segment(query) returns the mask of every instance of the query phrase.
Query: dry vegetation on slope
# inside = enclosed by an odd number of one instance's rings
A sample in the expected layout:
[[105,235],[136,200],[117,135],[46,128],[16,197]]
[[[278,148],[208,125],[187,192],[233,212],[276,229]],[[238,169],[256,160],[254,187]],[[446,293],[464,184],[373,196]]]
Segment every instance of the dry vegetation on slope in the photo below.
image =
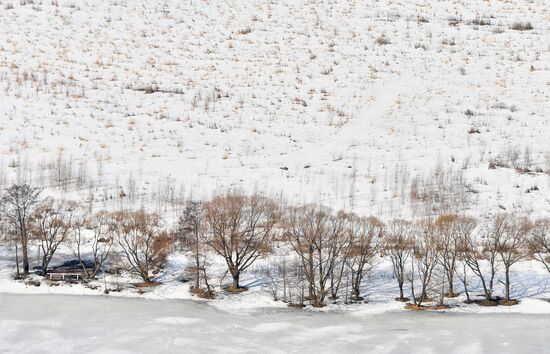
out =
[[[129,203],[153,203],[157,210],[165,208],[165,203],[183,196],[207,196],[214,190],[233,188],[280,193],[297,202],[312,201],[374,214],[396,217],[445,209],[462,209],[471,205],[474,213],[507,209],[546,215],[550,210],[548,195],[550,166],[549,128],[549,11],[544,1],[470,1],[412,2],[378,1],[365,5],[358,1],[244,1],[129,1],[1,0],[0,19],[0,185],[24,181],[55,187],[54,192],[79,193],[94,201]],[[427,210],[416,207],[415,201],[430,202]]]

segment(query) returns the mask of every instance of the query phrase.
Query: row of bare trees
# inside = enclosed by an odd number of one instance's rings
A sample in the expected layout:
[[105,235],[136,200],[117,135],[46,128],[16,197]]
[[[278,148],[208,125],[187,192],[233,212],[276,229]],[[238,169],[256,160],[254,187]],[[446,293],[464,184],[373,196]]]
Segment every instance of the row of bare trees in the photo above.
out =
[[[477,277],[481,285],[486,302],[494,302],[494,289],[498,269],[502,269],[504,279],[499,281],[504,285],[504,301],[510,301],[511,269],[519,260],[533,259],[540,262],[549,270],[550,256],[548,247],[550,240],[550,219],[543,219],[532,223],[527,218],[506,214],[498,214],[481,226],[475,218],[453,215],[442,215],[433,222],[412,223],[408,221],[396,220],[389,223],[386,231],[383,252],[390,257],[400,290],[399,300],[406,300],[403,293],[403,284],[409,280],[414,303],[419,305],[425,300],[430,298],[429,293],[439,295],[441,302],[444,296],[455,297],[455,278],[460,279],[469,302],[468,273]],[[414,280],[420,282],[421,294],[415,294]]]
[[503,274],[504,301],[510,301],[511,269],[520,260],[535,260],[543,264],[550,273],[550,219],[542,219],[535,222],[510,214],[499,214],[481,222],[471,217],[455,215],[444,215],[432,220],[413,222],[405,220],[391,220],[386,224],[374,217],[361,217],[352,213],[338,212],[319,206],[283,207],[263,196],[224,195],[204,203],[190,202],[179,220],[179,235],[193,251],[195,287],[201,288],[201,279],[206,279],[207,253],[212,250],[224,259],[233,281],[229,290],[237,291],[241,288],[240,275],[262,256],[270,260],[263,263],[270,290],[274,298],[299,299],[321,307],[328,297],[333,300],[342,296],[351,301],[361,300],[361,290],[365,277],[371,274],[372,269],[385,258],[390,260],[399,291],[398,301],[406,301],[405,288],[408,283],[414,305],[420,306],[425,301],[438,299],[442,305],[444,297],[457,297],[457,283],[461,283],[466,295],[470,301],[469,284],[472,276],[478,278],[486,301],[495,303],[494,288],[499,272]]
[[125,269],[141,277],[144,282],[150,282],[152,273],[160,269],[173,244],[171,236],[165,230],[161,219],[158,215],[140,211],[103,212],[93,213],[83,206],[72,202],[56,202],[51,198],[42,198],[40,189],[25,185],[14,185],[6,190],[0,201],[0,239],[7,245],[12,245],[14,249],[17,278],[26,277],[30,272],[30,249],[35,249],[40,261],[38,267],[42,275],[47,275],[51,261],[61,246],[65,246],[80,264],[86,279],[94,279],[106,263],[115,261]]
[[530,259],[541,262],[550,274],[550,218],[532,222],[526,218],[503,213],[481,221],[467,216],[444,215],[432,220],[412,221],[396,219],[384,223],[375,217],[362,217],[352,213],[339,212],[317,205],[289,206],[260,195],[248,196],[236,193],[221,195],[204,202],[189,201],[179,213],[174,227],[167,227],[160,216],[142,210],[92,213],[89,209],[75,203],[60,203],[40,196],[40,190],[26,185],[15,185],[5,191],[0,202],[1,236],[4,243],[14,247],[18,276],[29,274],[29,250],[35,248],[40,258],[39,268],[44,275],[59,248],[64,245],[81,265],[87,279],[94,279],[106,265],[120,265],[149,284],[162,267],[168,255],[176,248],[188,254],[187,272],[193,280],[192,291],[203,296],[213,296],[210,265],[214,256],[224,261],[226,272],[232,279],[227,291],[243,291],[242,276],[246,271],[261,272],[265,285],[273,296],[300,306],[306,303],[321,307],[328,300],[358,301],[363,299],[365,282],[373,274],[372,270],[384,260],[389,261],[399,293],[397,300],[407,301],[409,290],[412,303],[419,306],[428,301],[438,301],[442,305],[444,297],[456,297],[458,283],[470,301],[471,280],[477,277],[486,302],[495,302],[494,289],[498,280],[504,286],[504,301],[511,301],[512,268],[518,261]]

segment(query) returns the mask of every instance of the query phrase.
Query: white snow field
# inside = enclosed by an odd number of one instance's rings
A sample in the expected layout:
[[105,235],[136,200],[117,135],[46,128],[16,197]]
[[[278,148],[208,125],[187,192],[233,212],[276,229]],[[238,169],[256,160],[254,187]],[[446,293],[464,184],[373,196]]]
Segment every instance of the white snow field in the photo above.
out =
[[334,313],[309,313],[279,310],[242,315],[229,314],[191,301],[163,301],[51,295],[16,295],[0,294],[0,353],[13,353],[193,353],[197,352],[224,353],[461,353],[549,353],[548,338],[550,331],[550,317],[542,315],[498,314],[470,314],[409,313],[356,316]]
[[[443,197],[431,193],[439,210],[449,207],[445,202],[478,216],[505,209],[542,217],[550,213],[550,172],[549,8],[546,0],[484,1],[299,1],[93,0],[0,0],[0,185],[22,180],[52,187],[52,193],[68,196],[81,196],[101,207],[144,205],[162,211],[179,196],[200,198],[229,187],[283,195],[294,203],[310,201],[384,217],[408,217],[416,211],[410,190],[416,179],[428,177],[427,185],[437,184],[450,195]],[[450,189],[466,194],[452,197]],[[529,22],[533,29],[517,28]]]

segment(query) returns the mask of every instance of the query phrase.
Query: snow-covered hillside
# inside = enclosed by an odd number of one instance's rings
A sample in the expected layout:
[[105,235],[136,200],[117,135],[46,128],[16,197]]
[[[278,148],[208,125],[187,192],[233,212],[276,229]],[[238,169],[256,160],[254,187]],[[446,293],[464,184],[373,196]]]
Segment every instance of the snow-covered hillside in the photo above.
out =
[[499,210],[520,210],[535,215],[550,215],[550,23],[550,8],[545,0],[521,1],[324,1],[247,1],[0,0],[0,185],[24,180],[101,201],[112,197],[122,203],[153,203],[159,210],[165,201],[184,196],[201,197],[229,187],[280,194],[294,202],[313,201],[386,217],[418,214],[413,201],[437,194],[432,203],[436,208],[467,207],[475,214]]

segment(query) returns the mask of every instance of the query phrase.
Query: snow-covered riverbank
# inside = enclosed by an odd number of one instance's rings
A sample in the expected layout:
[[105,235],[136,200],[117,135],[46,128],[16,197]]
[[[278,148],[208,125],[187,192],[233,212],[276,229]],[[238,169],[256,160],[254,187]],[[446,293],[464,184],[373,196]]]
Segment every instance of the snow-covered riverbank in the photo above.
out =
[[[216,296],[211,300],[205,300],[191,294],[189,290],[191,282],[182,282],[182,269],[186,268],[187,256],[177,252],[171,255],[162,273],[156,279],[162,284],[149,288],[137,288],[132,285],[140,280],[126,273],[120,276],[101,274],[98,279],[87,285],[79,283],[52,282],[33,274],[26,280],[17,281],[13,279],[14,266],[10,261],[9,252],[5,249],[0,248],[0,294],[25,295],[71,295],[105,297],[104,292],[106,288],[110,290],[107,296],[114,298],[136,298],[148,300],[189,300],[198,303],[205,303],[207,307],[234,314],[253,313],[260,311],[268,311],[289,308],[283,301],[274,301],[261,271],[265,259],[261,260],[247,272],[243,273],[242,281],[249,291],[236,294],[229,294],[222,289],[219,278],[214,281]],[[511,296],[520,301],[518,305],[512,306],[485,307],[474,304],[465,304],[466,296],[458,283],[456,289],[460,295],[455,298],[446,298],[444,303],[451,307],[445,312],[485,314],[495,313],[502,314],[539,314],[550,315],[550,277],[540,264],[534,261],[522,261],[513,268],[512,276],[514,281],[511,291]],[[390,263],[386,261],[380,263],[363,283],[361,291],[368,303],[352,304],[344,304],[341,300],[336,303],[327,300],[326,306],[320,309],[308,306],[305,312],[343,312],[359,316],[399,312],[407,312],[404,303],[395,301],[398,291],[397,284],[393,277]],[[472,275],[469,284],[470,295],[475,299],[482,299],[482,288],[478,279]],[[212,266],[212,274],[223,274],[225,266],[220,258]],[[495,296],[502,296],[502,285],[499,281],[495,286]],[[62,252],[58,262],[70,259]],[[409,287],[406,286],[406,293],[409,297]]]
[[290,310],[259,311],[253,314],[237,316],[191,301],[155,301],[139,299],[124,299],[52,295],[30,295],[0,294],[0,353],[28,353],[45,352],[68,353],[80,352],[111,353],[239,352],[256,352],[260,346],[263,352],[291,352],[310,353],[317,352],[424,353],[436,352],[459,353],[512,353],[527,352],[540,353],[549,352],[546,342],[550,327],[550,317],[541,315],[503,314],[469,314],[408,313],[353,316],[341,313],[315,313]]
[[[237,294],[230,294],[216,286],[216,297],[211,300],[205,300],[191,294],[189,290],[190,282],[182,283],[178,277],[178,272],[169,265],[162,279],[162,283],[155,287],[144,289],[131,286],[129,278],[120,277],[116,282],[120,281],[121,291],[110,291],[108,295],[104,294],[105,285],[110,290],[116,288],[115,280],[111,275],[106,284],[102,279],[94,281],[87,286],[81,283],[73,283],[51,282],[34,275],[26,281],[13,281],[11,269],[0,270],[0,294],[20,296],[31,296],[38,295],[57,296],[74,295],[88,297],[100,297],[168,301],[190,301],[213,309],[235,314],[254,313],[260,311],[283,310],[288,308],[287,304],[281,301],[274,301],[264,285],[264,280],[253,272],[243,277],[244,284],[250,290]],[[445,313],[480,314],[519,314],[550,315],[550,303],[549,298],[550,278],[532,262],[524,262],[518,266],[518,271],[514,273],[517,284],[513,289],[512,296],[520,301],[518,305],[510,306],[486,307],[473,304],[465,304],[466,297],[462,292],[457,298],[446,298],[445,303],[451,307]],[[394,300],[397,293],[395,281],[386,274],[389,270],[385,266],[377,270],[363,287],[368,303],[344,304],[340,301],[333,303],[327,300],[327,306],[319,309],[308,306],[304,312],[324,312],[345,313],[356,316],[375,315],[387,313],[406,312],[405,304]],[[481,298],[481,287],[472,277],[471,292],[472,298]],[[40,286],[34,286],[35,282],[40,282]]]

